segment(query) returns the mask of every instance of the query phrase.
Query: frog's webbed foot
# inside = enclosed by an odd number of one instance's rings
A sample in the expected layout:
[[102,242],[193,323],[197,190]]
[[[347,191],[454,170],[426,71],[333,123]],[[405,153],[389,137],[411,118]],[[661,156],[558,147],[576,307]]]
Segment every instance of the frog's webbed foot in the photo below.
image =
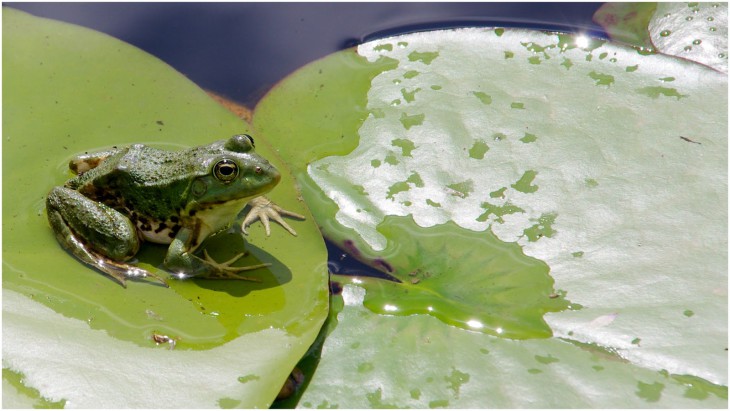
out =
[[204,250],[205,261],[216,269],[214,273],[211,273],[206,276],[207,279],[226,279],[241,280],[257,282],[261,282],[261,280],[256,278],[243,276],[236,273],[240,272],[253,270],[270,266],[272,264],[266,263],[241,267],[230,266],[231,264],[237,261],[248,253],[240,253],[229,260],[222,263],[217,262],[208,254],[207,250]]
[[303,220],[306,218],[299,214],[285,210],[265,197],[261,196],[253,199],[249,202],[251,208],[241,225],[241,229],[244,234],[248,234],[246,228],[258,219],[260,219],[265,228],[267,237],[270,235],[270,226],[269,221],[273,220],[277,222],[291,234],[295,236],[297,235],[296,231],[289,226],[283,219],[282,216],[287,216]]

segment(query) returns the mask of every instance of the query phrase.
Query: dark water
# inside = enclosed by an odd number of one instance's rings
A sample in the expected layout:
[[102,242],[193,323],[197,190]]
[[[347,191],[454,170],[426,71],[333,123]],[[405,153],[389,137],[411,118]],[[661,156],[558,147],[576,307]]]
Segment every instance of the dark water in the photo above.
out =
[[3,4],[35,15],[73,23],[100,31],[134,45],[162,59],[199,85],[252,107],[274,84],[301,66],[336,51],[376,38],[429,29],[474,26],[524,27],[561,31],[580,31],[599,37],[605,37],[604,31],[590,20],[602,3],[327,3],[9,3]]
[[[100,31],[138,47],[166,62],[200,86],[252,107],[276,83],[305,64],[339,50],[378,38],[416,31],[469,26],[494,27],[517,27],[570,32],[577,31],[598,37],[606,37],[602,29],[592,22],[592,16],[602,3],[322,3],[9,3],[3,4],[35,15],[73,23]],[[331,271],[344,274],[384,275],[358,263],[328,242]]]

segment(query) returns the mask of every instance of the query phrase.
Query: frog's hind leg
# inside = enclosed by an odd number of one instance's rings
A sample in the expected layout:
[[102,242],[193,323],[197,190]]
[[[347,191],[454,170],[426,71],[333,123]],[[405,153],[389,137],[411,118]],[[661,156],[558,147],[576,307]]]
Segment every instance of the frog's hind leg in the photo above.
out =
[[139,247],[136,229],[126,217],[105,205],[92,201],[75,191],[62,187],[56,187],[49,193],[46,203],[48,219],[59,243],[81,261],[107,274],[126,288],[126,279],[130,279],[150,277],[167,286],[164,280],[148,271],[124,262],[136,254]]
[[69,169],[75,174],[80,175],[90,170],[99,166],[104,160],[113,155],[118,153],[121,149],[113,148],[112,149],[77,155],[69,161]]

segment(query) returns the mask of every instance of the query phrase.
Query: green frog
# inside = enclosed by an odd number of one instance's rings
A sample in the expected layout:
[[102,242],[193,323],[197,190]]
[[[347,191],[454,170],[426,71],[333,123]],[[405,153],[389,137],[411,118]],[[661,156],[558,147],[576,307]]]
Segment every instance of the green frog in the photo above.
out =
[[228,228],[241,210],[248,204],[252,207],[242,223],[242,231],[246,234],[246,227],[258,219],[265,225],[266,234],[270,236],[269,219],[276,221],[292,234],[297,234],[281,217],[288,216],[303,219],[303,216],[282,209],[262,196],[280,182],[280,174],[268,161],[254,152],[254,139],[246,133],[207,145],[176,152],[161,150],[140,144],[80,155],[70,160],[69,167],[77,176],[50,191],[46,201],[48,219],[59,243],[81,261],[107,274],[126,287],[126,279],[148,278],[167,286],[165,279],[127,262],[138,252],[142,241],[170,244],[163,265],[178,279],[195,278],[255,280],[237,273],[268,266],[264,264],[245,267],[232,266],[245,252],[224,263],[218,263],[204,251],[204,259],[194,254],[206,238]]

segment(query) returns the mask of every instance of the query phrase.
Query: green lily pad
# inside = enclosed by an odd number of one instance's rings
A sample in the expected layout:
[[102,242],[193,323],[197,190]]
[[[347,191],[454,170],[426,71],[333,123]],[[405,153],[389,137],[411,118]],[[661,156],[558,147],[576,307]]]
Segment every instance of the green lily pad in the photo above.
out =
[[[291,222],[299,235],[295,238],[276,225],[268,238],[260,224],[253,225],[245,239],[237,229],[211,239],[205,248],[220,262],[245,249],[251,254],[240,263],[270,262],[272,267],[250,273],[261,279],[261,283],[209,280],[171,281],[169,289],[143,282],[129,282],[127,290],[76,260],[59,247],[45,217],[44,198],[49,190],[69,178],[68,160],[77,153],[114,145],[144,143],[170,149],[205,144],[251,130],[249,126],[210,99],[201,89],[155,58],[123,43],[93,31],[3,8],[3,268],[3,367],[48,402],[83,407],[265,407],[272,403],[287,376],[315,338],[328,312],[326,250],[311,216],[298,199],[293,180],[273,150],[257,137],[257,151],[282,171],[282,181],[269,196],[285,209],[307,215],[307,222]],[[166,247],[146,244],[138,256],[140,266],[167,276],[160,267]],[[155,345],[153,333],[176,339],[175,349],[168,352],[169,344]]]
[[[631,401],[611,403],[613,382],[602,384],[601,401],[589,401],[595,390],[587,373],[560,370],[566,377],[537,392],[530,406],[645,406],[683,396],[683,390],[670,390],[665,375],[698,378],[722,392],[727,383],[727,78],[723,74],[691,62],[579,36],[512,30],[465,29],[412,34],[375,41],[335,54],[299,70],[270,93],[256,108],[253,127],[276,144],[282,157],[288,161],[324,234],[360,259],[403,281],[384,285],[382,280],[352,280],[364,292],[362,303],[373,312],[391,315],[379,317],[361,311],[338,317],[339,325],[323,348],[323,364],[329,354],[343,360],[338,349],[356,344],[369,350],[354,358],[342,374],[321,365],[300,404],[307,406],[485,406],[476,402],[456,402],[427,385],[407,386],[395,382],[446,352],[440,382],[455,370],[453,379],[488,382],[474,374],[491,372],[462,369],[493,337],[496,323],[453,343],[451,323],[471,331],[456,314],[490,308],[488,296],[503,285],[490,282],[491,274],[511,269],[506,262],[495,267],[483,263],[516,243],[525,257],[545,263],[551,278],[533,294],[550,330],[570,347],[597,347],[630,364],[607,382],[642,369],[646,378],[631,383]],[[412,326],[414,335],[438,335],[432,352],[396,343],[390,332]],[[569,355],[554,338],[517,345],[531,353],[522,357],[561,358]],[[343,387],[357,385],[359,394],[348,397],[316,378],[335,380],[342,375]],[[567,294],[582,310],[549,309],[550,296],[562,299]],[[346,322],[365,321],[354,325],[373,337],[360,342],[348,325],[337,340],[330,341]],[[727,396],[710,396],[686,406],[723,406]],[[384,345],[395,347],[378,363],[364,359]],[[442,317],[427,309],[438,303],[461,307]],[[510,310],[520,311],[520,291],[500,301]],[[493,235],[503,249],[487,247],[465,234],[486,239]],[[521,377],[511,373],[503,379],[522,394]],[[531,337],[529,323],[524,316],[512,328]],[[407,360],[385,363],[396,352],[414,352]],[[587,357],[578,357],[576,367],[595,373]],[[548,397],[569,390],[578,391],[564,402]],[[425,281],[417,275],[427,272],[451,281]],[[401,401],[410,396],[429,399],[429,403]],[[496,371],[502,367],[497,355],[488,361]],[[539,367],[525,366],[527,375],[540,375]],[[519,290],[521,282],[507,282],[506,289]],[[424,309],[414,316],[414,301]]]

